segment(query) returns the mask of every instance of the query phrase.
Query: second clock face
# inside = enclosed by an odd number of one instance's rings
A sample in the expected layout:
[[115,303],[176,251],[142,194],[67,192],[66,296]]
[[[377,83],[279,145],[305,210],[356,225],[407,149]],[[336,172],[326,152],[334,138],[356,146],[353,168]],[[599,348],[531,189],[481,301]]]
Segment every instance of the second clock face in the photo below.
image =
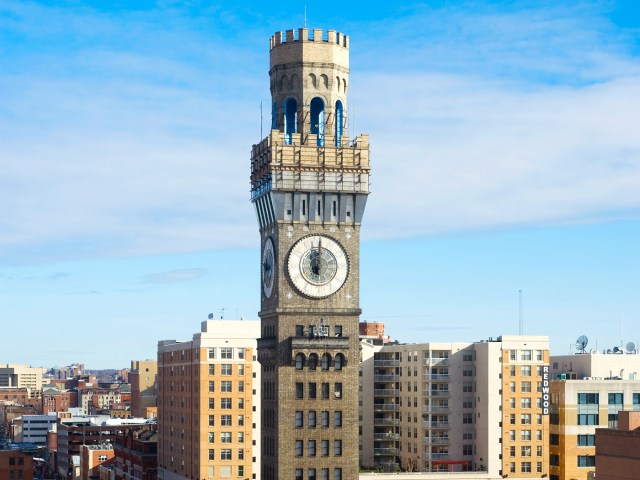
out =
[[289,277],[296,288],[304,295],[315,298],[320,298],[328,296],[340,289],[346,280],[349,269],[348,261],[346,253],[339,243],[331,238],[320,235],[311,235],[300,240],[293,246],[289,253],[288,264]]
[[263,290],[266,297],[270,298],[273,290],[275,271],[275,251],[272,239],[269,237],[265,242],[263,249],[262,262],[262,276]]

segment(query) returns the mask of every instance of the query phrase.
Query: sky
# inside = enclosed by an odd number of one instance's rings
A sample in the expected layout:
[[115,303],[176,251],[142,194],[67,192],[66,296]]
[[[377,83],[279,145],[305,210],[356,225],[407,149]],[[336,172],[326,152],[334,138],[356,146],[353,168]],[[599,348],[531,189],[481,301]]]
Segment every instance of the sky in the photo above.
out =
[[473,341],[518,333],[521,317],[525,335],[549,335],[552,355],[574,352],[577,336],[588,335],[590,350],[640,342],[640,5],[632,1],[522,1],[322,2],[322,7],[295,2],[179,1],[1,1],[0,10],[0,362],[49,367],[81,362],[88,368],[124,368],[133,360],[155,358],[158,339],[190,340],[207,316],[258,319],[260,296],[260,252],[258,226],[249,198],[250,150],[269,126],[269,81],[269,38],[275,32],[304,26],[336,30],[350,36],[349,136],[368,132],[371,143],[371,190],[361,232],[361,320],[385,322],[387,334],[400,342]]

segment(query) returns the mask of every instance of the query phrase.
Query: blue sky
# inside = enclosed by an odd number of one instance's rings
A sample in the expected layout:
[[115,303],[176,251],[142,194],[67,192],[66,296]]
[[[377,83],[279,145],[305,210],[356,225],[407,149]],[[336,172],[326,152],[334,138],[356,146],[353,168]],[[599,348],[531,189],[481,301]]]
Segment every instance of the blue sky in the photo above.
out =
[[[552,353],[564,354],[581,333],[600,349],[640,339],[640,7],[638,2],[542,2],[435,1],[374,4],[367,2],[324,2],[322,10],[307,6],[307,26],[341,31],[351,36],[351,78],[349,96],[349,134],[370,133],[373,170],[370,196],[362,232],[361,285],[362,319],[385,322],[388,334],[401,341],[471,341],[518,332],[518,290],[523,290],[525,333],[550,336]],[[249,197],[249,156],[251,145],[261,139],[260,101],[268,106],[268,38],[276,31],[303,26],[305,10],[300,2],[20,2],[5,0],[0,5],[0,322],[2,339],[0,362],[51,366],[83,361],[89,368],[124,367],[133,359],[154,358],[158,339],[189,339],[209,313],[256,320],[259,307],[259,236]]]

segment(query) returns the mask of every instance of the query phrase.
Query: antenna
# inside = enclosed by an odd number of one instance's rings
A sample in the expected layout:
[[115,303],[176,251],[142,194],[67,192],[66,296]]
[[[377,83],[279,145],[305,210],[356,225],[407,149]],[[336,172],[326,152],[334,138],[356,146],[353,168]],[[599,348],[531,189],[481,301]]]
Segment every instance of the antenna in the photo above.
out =
[[223,306],[222,309],[219,311],[221,315],[220,318],[220,319],[224,319],[224,315],[225,309]]
[[519,289],[519,335],[522,336],[523,334],[523,291]]
[[576,344],[576,349],[580,351],[580,353],[585,353],[585,350],[588,343],[588,337],[585,335],[580,335],[576,341],[575,346]]
[[307,8],[305,3],[304,8],[304,28],[307,28]]

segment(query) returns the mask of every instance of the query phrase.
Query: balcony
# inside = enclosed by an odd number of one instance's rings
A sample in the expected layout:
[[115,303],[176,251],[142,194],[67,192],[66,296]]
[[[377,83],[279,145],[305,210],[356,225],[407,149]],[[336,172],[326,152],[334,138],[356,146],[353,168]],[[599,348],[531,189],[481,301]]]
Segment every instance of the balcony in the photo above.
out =
[[399,389],[374,389],[374,396],[379,397],[395,397],[399,396],[400,393]]
[[394,456],[399,454],[399,449],[397,448],[374,448],[374,455],[380,455],[385,456],[394,455]]
[[451,443],[451,439],[448,437],[432,437],[430,438],[432,446],[433,445],[448,445]]
[[374,411],[399,411],[399,405],[397,404],[387,404],[379,403],[375,404],[374,402]]
[[433,428],[448,428],[450,427],[450,423],[447,421],[433,421],[430,423],[430,427]]
[[449,374],[431,374],[431,380],[436,381],[448,381],[450,377],[449,378]]
[[380,374],[378,375],[374,375],[374,381],[377,382],[395,382],[400,381],[400,375],[398,374]]
[[431,453],[431,458],[432,460],[437,459],[448,459],[450,458],[450,454],[448,453]]
[[374,426],[383,426],[394,425],[398,425],[400,424],[400,420],[399,419],[391,418],[374,418]]
[[395,433],[374,433],[374,440],[385,440],[394,441],[399,439],[399,434]]
[[394,359],[374,359],[374,367],[399,367],[400,365],[400,360]]
[[447,397],[451,396],[451,392],[448,390],[431,390],[429,393],[429,395],[436,397]]
[[430,412],[435,413],[447,413],[451,410],[449,406],[444,406],[440,405],[438,406],[431,406],[430,408]]

